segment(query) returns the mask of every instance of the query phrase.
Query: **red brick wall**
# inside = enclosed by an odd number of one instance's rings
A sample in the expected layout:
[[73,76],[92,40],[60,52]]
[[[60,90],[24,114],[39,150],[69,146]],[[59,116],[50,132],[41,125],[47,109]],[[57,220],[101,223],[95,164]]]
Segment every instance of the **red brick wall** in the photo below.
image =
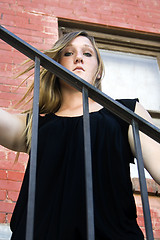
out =
[[[50,48],[57,39],[58,37],[58,33],[57,18],[41,11],[41,8],[38,4],[39,0],[32,4],[35,6],[33,8],[24,1],[18,1],[16,5],[12,0],[7,1],[0,1],[0,24],[2,25],[15,34],[35,47],[44,50]],[[25,154],[21,154],[19,158],[18,163],[14,164],[16,153],[8,150],[0,146],[0,223],[9,223],[20,188],[26,166],[28,156]],[[18,110],[10,109],[19,100],[20,100],[28,85],[28,83],[23,85],[16,91],[18,85],[22,82],[23,78],[15,79],[14,78],[20,67],[20,65],[26,58],[26,57],[2,41],[0,39],[0,107],[4,109],[9,109],[10,112],[20,112]]]
[[[58,37],[58,27],[57,23],[58,17],[81,21],[88,23],[94,23],[109,26],[129,29],[151,33],[160,33],[160,0],[84,0],[56,0],[52,1],[48,0],[29,0],[31,1],[21,0],[14,1],[12,0],[0,0],[0,24],[2,25],[38,49],[49,49]],[[21,153],[18,163],[14,164],[15,153],[1,147],[0,150],[0,223],[9,223],[12,212],[17,198],[27,161],[27,155]],[[21,83],[22,78],[16,79],[13,78],[19,68],[20,63],[26,58],[23,55],[19,53],[11,47],[0,40],[0,107],[7,109],[13,106],[21,97],[26,90],[28,83],[24,84],[16,91],[17,86]],[[151,211],[155,236],[156,239],[160,239],[160,216],[158,212],[160,208],[160,198],[155,196],[156,197],[150,197]],[[138,195],[135,195],[138,206],[138,220],[143,230],[144,226],[143,221],[141,221],[142,215],[142,211]],[[12,113],[17,111],[11,109]]]
[[[153,229],[154,237],[155,240],[159,240],[160,238],[160,202],[159,197],[153,196],[149,196],[149,200],[150,208],[151,212],[152,224]],[[137,221],[142,230],[144,234],[145,235],[146,235],[145,232],[144,222],[143,213],[142,207],[141,198],[139,194],[136,194],[134,195],[135,197],[137,209],[137,214],[138,216]]]
[[[155,181],[151,179],[147,179],[146,184],[147,182],[147,187],[149,195],[149,202],[151,214],[152,224],[154,235],[154,239],[160,239],[160,187]],[[145,231],[145,227],[143,213],[142,203],[140,193],[140,188],[139,179],[135,178],[132,179],[133,189],[135,193],[134,195],[137,208],[137,219],[138,223],[142,230],[144,234],[145,235],[146,235]]]

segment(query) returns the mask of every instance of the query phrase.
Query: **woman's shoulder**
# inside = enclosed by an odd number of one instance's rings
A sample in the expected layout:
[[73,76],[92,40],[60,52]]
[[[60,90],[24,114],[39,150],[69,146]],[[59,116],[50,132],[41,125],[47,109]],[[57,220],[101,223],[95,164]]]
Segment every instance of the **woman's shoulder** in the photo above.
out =
[[140,101],[139,100],[138,98],[133,98],[135,99],[117,99],[115,100],[122,104],[126,107],[133,111],[135,111],[136,103]]

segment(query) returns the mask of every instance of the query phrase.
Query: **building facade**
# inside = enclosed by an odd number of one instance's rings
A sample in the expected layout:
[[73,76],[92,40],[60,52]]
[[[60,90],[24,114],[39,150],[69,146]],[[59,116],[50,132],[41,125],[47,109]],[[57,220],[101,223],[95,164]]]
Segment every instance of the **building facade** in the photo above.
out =
[[[142,103],[154,119],[156,125],[160,126],[160,97],[159,93],[160,87],[160,0],[56,0],[52,1],[48,0],[16,0],[0,0],[0,24],[19,37],[33,46],[41,50],[50,49],[60,35],[69,31],[83,29],[87,31],[94,36],[100,49],[106,68],[106,77],[104,78],[103,91],[114,98],[131,98],[138,97]],[[27,154],[20,154],[18,162],[15,163],[16,153],[0,146],[0,222],[3,230],[7,224],[9,224],[22,182],[28,158]],[[29,85],[29,82],[23,84],[17,89],[23,80],[23,77],[15,78],[16,75],[21,68],[21,63],[27,58],[0,39],[0,107],[14,113],[19,113],[26,108],[16,109],[13,106],[19,101]],[[160,239],[160,187],[146,174],[154,237],[156,239]],[[145,235],[142,206],[138,178],[134,168],[131,175],[132,177],[134,193],[137,206],[138,222]],[[118,75],[114,75],[115,71]]]

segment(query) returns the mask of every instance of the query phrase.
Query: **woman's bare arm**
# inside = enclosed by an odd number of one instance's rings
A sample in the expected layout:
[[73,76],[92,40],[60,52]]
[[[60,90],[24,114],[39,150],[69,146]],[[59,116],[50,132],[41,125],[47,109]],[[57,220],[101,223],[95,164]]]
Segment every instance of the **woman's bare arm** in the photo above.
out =
[[[151,175],[155,181],[159,184],[160,184],[160,144],[155,141],[146,135],[144,133],[140,132],[140,136],[142,151],[144,163],[144,165],[147,170]],[[152,119],[149,114],[142,106],[140,103],[136,103],[135,113],[150,122],[153,123]],[[133,153],[135,156],[134,142],[133,137],[132,128],[130,125],[129,130],[129,142]]]
[[0,144],[5,147],[12,150],[20,152],[26,152],[26,138],[24,133],[26,125],[26,114],[21,114],[17,115],[11,114],[1,109],[0,110]]

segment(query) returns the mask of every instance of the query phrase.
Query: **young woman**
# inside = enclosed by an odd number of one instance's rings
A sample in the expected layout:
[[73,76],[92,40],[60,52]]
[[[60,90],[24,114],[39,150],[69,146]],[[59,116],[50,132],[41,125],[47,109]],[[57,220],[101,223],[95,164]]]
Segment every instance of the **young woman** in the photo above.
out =
[[[40,108],[38,140],[38,145],[35,212],[34,235],[34,240],[85,240],[87,235],[86,232],[86,222],[84,161],[83,123],[82,116],[83,112],[82,103],[82,94],[61,79],[59,79],[51,73],[42,68],[40,80]],[[129,163],[134,161],[134,147],[132,129],[129,125],[111,113],[93,100],[89,98],[89,104],[91,131],[92,166],[93,176],[95,231],[95,240],[139,240],[144,239],[143,235],[136,221],[136,209],[132,191],[132,186],[129,173]],[[86,81],[100,89],[103,72],[103,64],[100,55],[93,38],[89,36],[84,32],[74,32],[66,35],[56,42],[52,49],[44,53],[49,56]],[[30,152],[32,108],[27,114],[15,116],[1,110],[0,113],[0,143],[4,146],[15,151]],[[29,162],[28,164],[18,200],[11,220],[12,240],[21,240],[25,239],[26,216],[29,172]],[[160,145],[143,134],[140,133],[143,154],[145,167],[156,181],[160,183]],[[138,102],[135,98],[132,100],[118,100],[123,104],[135,112],[149,121],[151,121],[150,116]],[[29,95],[33,88],[33,83],[24,98],[24,99]],[[25,71],[28,72],[33,68],[33,64]]]

